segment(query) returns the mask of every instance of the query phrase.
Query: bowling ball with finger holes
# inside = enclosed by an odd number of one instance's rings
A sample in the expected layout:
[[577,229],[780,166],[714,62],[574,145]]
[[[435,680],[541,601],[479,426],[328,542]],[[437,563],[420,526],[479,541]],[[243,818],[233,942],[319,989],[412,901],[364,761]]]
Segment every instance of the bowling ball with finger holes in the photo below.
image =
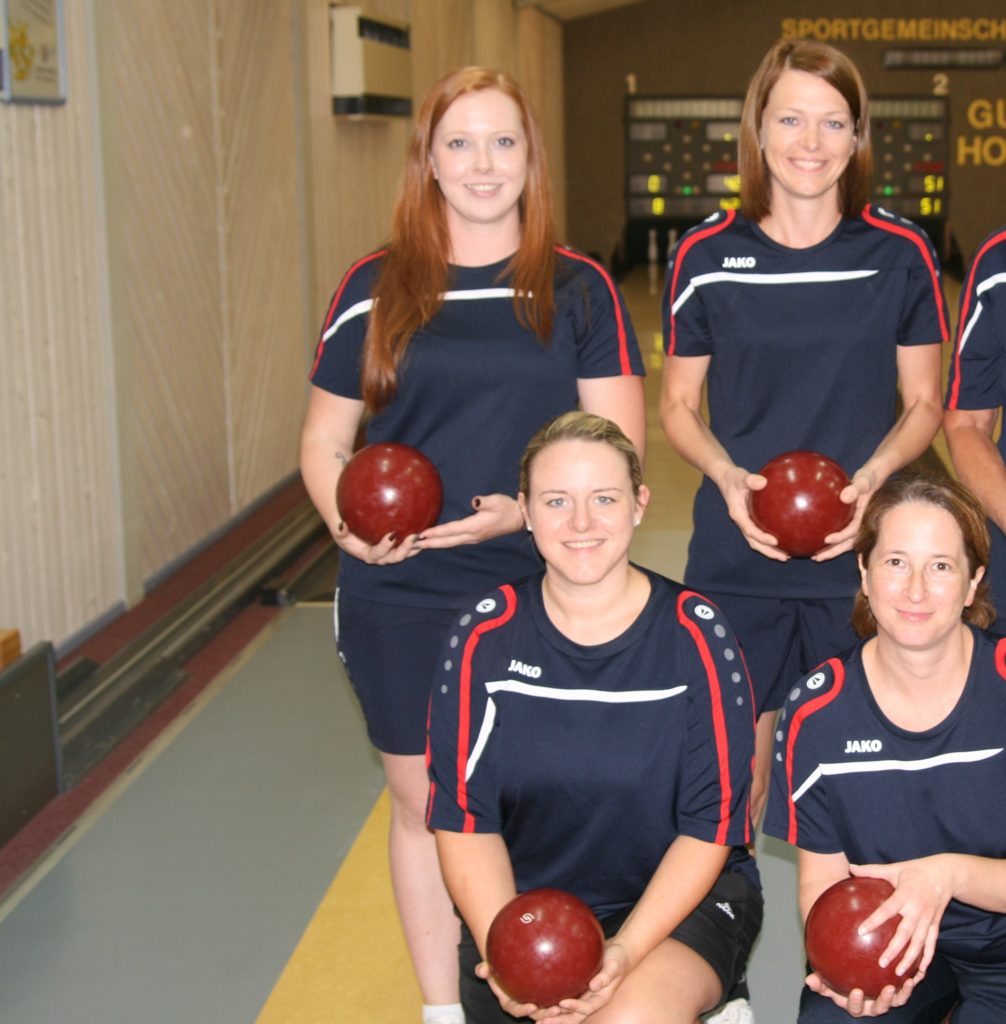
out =
[[396,546],[408,535],[419,533],[436,523],[442,509],[443,491],[441,478],[434,464],[416,448],[400,443],[388,442],[368,445],[354,454],[339,476],[336,491],[336,500],[340,515],[350,532],[373,546],[393,531],[396,535]]
[[487,936],[486,957],[496,982],[514,1000],[543,1007],[555,1005],[560,999],[578,997],[586,991],[590,979],[599,971],[603,961],[604,937],[601,927],[591,909],[576,896],[557,889],[539,888],[520,894],[502,907],[492,922]]
[[824,538],[844,528],[853,518],[855,506],[841,501],[840,493],[851,482],[842,467],[822,453],[805,450],[793,450],[774,457],[759,471],[768,481],[764,489],[750,493],[750,515],[757,526],[776,537],[779,547],[794,557],[809,557],[824,547]]
[[894,973],[904,954],[904,950],[886,967],[882,968],[878,961],[901,921],[900,915],[896,915],[864,935],[858,935],[858,926],[895,891],[887,880],[867,877],[850,877],[836,883],[821,893],[813,905],[806,920],[804,938],[808,962],[813,970],[832,991],[846,997],[854,988],[862,989],[867,999],[875,999],[886,985],[898,987],[918,972],[919,960],[900,976]]

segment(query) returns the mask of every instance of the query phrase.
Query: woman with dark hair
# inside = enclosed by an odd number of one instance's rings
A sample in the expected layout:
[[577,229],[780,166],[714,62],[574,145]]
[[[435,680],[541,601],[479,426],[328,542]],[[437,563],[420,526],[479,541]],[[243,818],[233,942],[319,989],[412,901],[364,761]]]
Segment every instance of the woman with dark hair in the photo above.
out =
[[[633,445],[615,425],[600,417],[572,411],[551,422],[530,441],[521,466],[520,506],[546,566],[543,571],[474,599],[452,626],[435,678],[430,717],[430,824],[435,830],[446,882],[466,923],[461,946],[462,999],[469,1024],[508,1024],[515,1016],[571,1024],[581,1021],[695,1024],[699,1015],[721,1006],[718,1021],[749,1022],[751,1010],[726,1003],[742,975],[763,915],[757,870],[746,845],[752,839],[748,800],[754,733],[753,693],[732,632],[722,613],[694,591],[629,563],[629,545],[650,499]],[[586,989],[552,1007],[520,1003],[499,988],[484,962],[487,932],[495,915],[516,893],[543,887],[571,891],[595,910],[608,940],[602,966]]]
[[[801,997],[800,1024],[838,1024],[852,1017],[883,1015],[892,1024],[938,1023],[953,1005],[952,1024],[989,1024],[1006,1019],[1006,817],[1000,795],[1006,786],[1006,639],[983,631],[994,617],[984,578],[990,545],[985,516],[976,498],[957,482],[909,476],[892,479],[875,492],[864,512],[855,543],[861,579],[854,621],[864,640],[850,653],[827,660],[787,693],[777,736],[765,830],[798,848],[799,904],[804,918],[825,888],[850,875],[886,878],[895,891],[861,926],[867,932],[898,913],[903,918],[888,946],[877,954],[881,964],[896,964],[903,981],[868,1000],[861,989],[839,996],[812,972]],[[907,969],[921,957],[920,969],[912,976]]]
[[[339,652],[364,711],[371,740],[380,751],[392,801],[389,849],[396,900],[423,996],[425,1021],[459,1024],[456,947],[458,924],[440,876],[433,839],[423,823],[428,785],[424,757],[429,686],[442,636],[467,595],[535,570],[540,564],[527,537],[512,489],[523,446],[541,423],[578,405],[616,420],[642,453],[645,434],[641,358],[621,296],[602,266],[555,242],[548,176],[540,131],[523,93],[509,75],[466,67],[438,81],[420,107],[396,202],[389,244],[352,265],[334,295],[318,344],[301,452],[302,473],[311,496],[341,550],[335,617]],[[335,502],[336,484],[366,417],[366,442],[398,441],[421,449],[440,470],[445,492],[441,521],[419,537],[386,537],[372,546],[346,531]]]
[[[872,168],[868,104],[861,76],[851,60],[830,46],[809,41],[784,41],[770,49],[748,88],[740,132],[741,209],[719,212],[683,236],[670,258],[664,300],[666,354],[661,401],[662,424],[675,450],[705,474],[696,499],[685,581],[717,601],[732,621],[745,649],[761,713],[753,801],[757,817],[764,803],[774,718],[789,682],[856,638],[848,622],[857,578],[851,545],[867,500],[889,475],[923,453],[941,424],[939,341],[947,339],[947,321],[936,254],[920,228],[867,202]],[[827,537],[823,548],[810,558],[792,558],[750,518],[749,498],[767,482],[757,471],[776,455],[799,448],[820,452],[840,463],[852,479],[841,498],[855,509],[850,526]],[[708,377],[708,423],[701,406]]]

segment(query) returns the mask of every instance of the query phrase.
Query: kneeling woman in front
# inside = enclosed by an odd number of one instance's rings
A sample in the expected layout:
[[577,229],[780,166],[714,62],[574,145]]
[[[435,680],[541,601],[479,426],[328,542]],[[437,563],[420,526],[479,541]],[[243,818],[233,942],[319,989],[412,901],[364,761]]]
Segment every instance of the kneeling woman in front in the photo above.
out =
[[1006,639],[983,630],[993,618],[983,579],[990,549],[985,514],[975,498],[954,481],[907,477],[890,479],[870,498],[855,543],[862,580],[852,623],[865,640],[843,656],[832,658],[792,687],[785,702],[776,744],[766,830],[798,847],[799,899],[804,917],[821,891],[850,875],[878,877],[890,882],[895,891],[860,927],[867,932],[899,913],[902,919],[880,962],[894,965],[902,980],[871,998],[855,987],[847,996],[831,990],[815,972],[809,975],[801,997],[799,1024],[842,1024],[852,1017],[880,1017],[891,1024],[941,1021],[952,1004],[951,1024],[998,1024],[1006,1019],[1006,756]]
[[[575,412],[559,417],[532,438],[522,460],[519,505],[545,564],[545,572],[499,588],[465,610],[450,632],[433,688],[430,729],[430,826],[435,830],[445,881],[466,925],[461,946],[462,1000],[470,1024],[525,1018],[573,1023],[589,1016],[599,1024],[627,1019],[687,1024],[726,1001],[742,975],[761,921],[762,902],[756,868],[744,845],[751,840],[749,794],[754,732],[752,689],[734,636],[722,613],[700,595],[629,562],[629,543],[649,501],[634,448],[614,424],[597,416]],[[516,1003],[496,986],[484,961],[486,935],[494,915],[516,893],[539,887],[561,888],[582,898],[599,917],[608,939],[602,968],[583,993],[552,1008]]]

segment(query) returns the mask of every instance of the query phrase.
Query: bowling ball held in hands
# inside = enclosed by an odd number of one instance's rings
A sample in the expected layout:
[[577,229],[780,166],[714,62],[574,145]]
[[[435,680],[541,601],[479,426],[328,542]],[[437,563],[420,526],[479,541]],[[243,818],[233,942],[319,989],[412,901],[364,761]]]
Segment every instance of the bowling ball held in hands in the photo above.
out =
[[842,529],[851,522],[855,511],[855,504],[841,502],[840,493],[851,482],[842,467],[822,453],[805,450],[794,450],[776,456],[758,472],[768,480],[763,490],[751,491],[749,508],[752,519],[759,528],[776,537],[779,547],[794,557],[808,557],[825,547],[825,537]]
[[518,895],[499,911],[491,924],[487,938],[486,957],[496,982],[514,1000],[543,1007],[553,1006],[563,998],[575,998],[586,992],[590,979],[602,968],[604,949],[604,936],[600,925],[590,908],[574,895],[556,889],[540,888]]
[[393,531],[396,535],[396,546],[408,535],[420,533],[436,523],[441,511],[443,499],[442,481],[434,464],[416,448],[395,442],[369,444],[355,453],[346,465],[338,479],[336,497],[339,513],[349,531],[373,546]]
[[899,987],[918,972],[918,961],[901,976],[894,973],[904,954],[902,949],[887,967],[879,966],[879,958],[891,940],[901,920],[900,914],[894,916],[864,935],[858,933],[859,925],[895,891],[887,880],[867,877],[850,877],[836,883],[821,893],[813,905],[806,920],[804,938],[808,962],[813,970],[832,991],[846,997],[853,989],[861,989],[867,999],[875,999],[886,985]]

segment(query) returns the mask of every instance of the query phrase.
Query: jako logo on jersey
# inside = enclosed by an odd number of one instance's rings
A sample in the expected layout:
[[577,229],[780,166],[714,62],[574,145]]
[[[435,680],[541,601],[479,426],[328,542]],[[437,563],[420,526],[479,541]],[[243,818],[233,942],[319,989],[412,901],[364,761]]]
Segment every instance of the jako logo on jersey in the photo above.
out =
[[844,753],[876,753],[882,751],[882,742],[878,739],[868,739],[866,740],[847,740]]
[[728,256],[723,258],[722,267],[726,269],[734,269],[738,268],[745,269],[750,269],[756,267],[756,258],[752,256],[736,257],[732,256]]
[[528,665],[515,659],[511,661],[508,671],[512,673],[517,673],[530,678],[536,679],[541,677],[542,669],[538,666]]

